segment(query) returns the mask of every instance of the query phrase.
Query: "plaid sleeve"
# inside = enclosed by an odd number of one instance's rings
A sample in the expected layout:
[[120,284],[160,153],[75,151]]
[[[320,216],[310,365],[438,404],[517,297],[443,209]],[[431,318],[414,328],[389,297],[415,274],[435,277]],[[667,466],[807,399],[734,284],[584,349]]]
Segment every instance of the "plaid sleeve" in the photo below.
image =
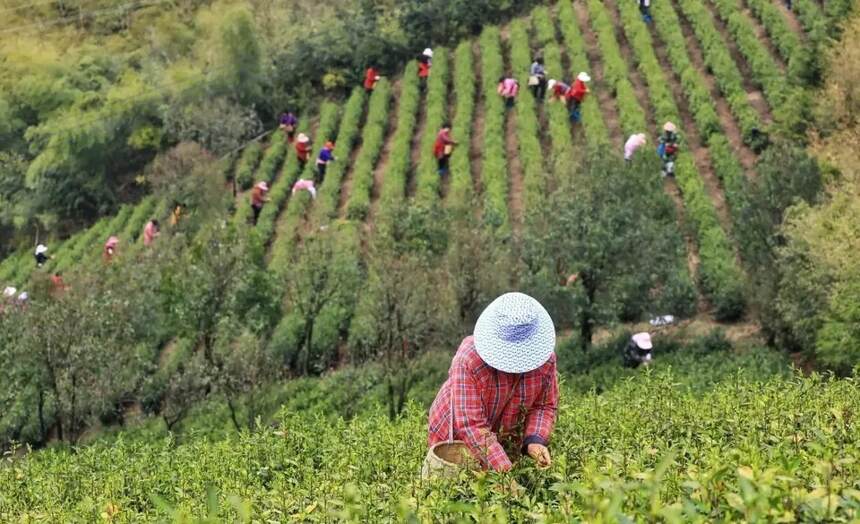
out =
[[547,446],[555,423],[558,400],[559,395],[557,373],[555,360],[553,359],[543,384],[543,391],[541,397],[532,407],[526,417],[524,447],[531,443],[537,443]]
[[456,367],[453,374],[452,394],[454,399],[454,424],[455,438],[463,438],[473,455],[485,465],[497,471],[509,471],[512,465],[510,460],[495,436],[491,431],[481,398],[481,391],[473,375],[466,365],[461,364]]

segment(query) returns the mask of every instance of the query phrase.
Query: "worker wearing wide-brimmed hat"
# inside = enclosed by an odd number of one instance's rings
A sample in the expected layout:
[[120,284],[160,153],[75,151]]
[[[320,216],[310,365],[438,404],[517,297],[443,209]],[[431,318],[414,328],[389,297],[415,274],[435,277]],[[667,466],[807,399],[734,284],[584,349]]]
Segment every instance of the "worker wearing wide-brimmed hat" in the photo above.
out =
[[299,164],[300,172],[303,171],[309,159],[311,151],[310,143],[310,139],[305,133],[299,133],[294,146]]
[[479,317],[473,334],[462,341],[449,370],[449,375],[431,406],[429,416],[429,445],[456,440],[465,442],[472,456],[484,466],[499,471],[509,470],[512,465],[508,452],[525,452],[543,466],[549,466],[551,461],[548,445],[555,422],[558,398],[558,386],[556,368],[554,324],[546,310],[533,297],[520,293],[507,293],[494,300]]

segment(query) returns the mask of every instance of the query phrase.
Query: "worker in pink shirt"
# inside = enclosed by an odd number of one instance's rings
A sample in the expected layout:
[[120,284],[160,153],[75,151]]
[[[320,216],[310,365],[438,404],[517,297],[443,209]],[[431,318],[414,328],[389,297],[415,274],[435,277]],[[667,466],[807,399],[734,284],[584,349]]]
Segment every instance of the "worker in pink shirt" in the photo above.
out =
[[509,77],[500,77],[497,89],[498,94],[504,98],[506,106],[509,109],[514,107],[516,97],[518,93],[519,85],[516,79]]

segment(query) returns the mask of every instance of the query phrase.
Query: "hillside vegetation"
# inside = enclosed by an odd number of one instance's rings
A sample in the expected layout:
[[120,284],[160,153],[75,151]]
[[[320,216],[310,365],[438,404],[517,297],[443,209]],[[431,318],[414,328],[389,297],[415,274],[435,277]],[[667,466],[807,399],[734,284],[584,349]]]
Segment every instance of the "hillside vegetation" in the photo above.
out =
[[[550,4],[392,0],[327,6],[257,2],[180,3],[131,10],[114,26],[78,7],[38,46],[1,41],[10,52],[0,90],[0,191],[2,232],[21,239],[47,228],[50,260],[36,269],[31,246],[21,241],[0,264],[0,284],[29,292],[26,304],[5,298],[0,308],[0,446],[9,450],[0,469],[0,520],[86,520],[459,521],[851,521],[860,517],[856,433],[858,344],[857,181],[857,25],[850,1],[795,0],[792,12],[774,0],[658,0],[646,25],[632,1],[559,0]],[[564,343],[557,348],[564,383],[550,471],[536,470],[527,459],[510,475],[478,474],[428,485],[417,477],[426,442],[426,407],[442,382],[453,350],[489,301],[511,288],[531,294],[546,306]],[[537,100],[527,86],[528,66],[540,54],[552,78],[567,81],[586,70],[593,78],[577,124],[560,102]],[[667,313],[682,325],[657,332],[657,366],[646,371],[621,370],[618,354],[633,328]],[[663,178],[654,146],[666,120],[676,123],[681,138],[674,176]],[[311,136],[311,160],[304,167],[274,117],[286,107],[299,114],[297,131]],[[296,180],[314,178],[316,155],[332,139],[336,156],[315,194],[292,190]],[[448,174],[440,176],[432,150],[438,130],[448,121],[456,142]],[[522,84],[515,106],[508,109],[495,90],[506,73]],[[249,188],[263,180],[272,188],[258,220],[253,224]],[[414,57],[428,44],[434,48],[432,74],[422,86]],[[621,158],[626,137],[642,131],[649,141],[628,163]],[[384,75],[370,93],[359,85],[368,64],[381,65]],[[744,335],[695,337],[683,327],[695,323]],[[53,2],[29,13],[16,9],[12,24],[37,23]],[[150,247],[140,237],[150,218],[160,219],[163,231]],[[114,234],[121,240],[115,257],[102,256],[103,243]],[[193,79],[194,89],[169,89],[170,79]],[[291,34],[300,16],[311,22]]]

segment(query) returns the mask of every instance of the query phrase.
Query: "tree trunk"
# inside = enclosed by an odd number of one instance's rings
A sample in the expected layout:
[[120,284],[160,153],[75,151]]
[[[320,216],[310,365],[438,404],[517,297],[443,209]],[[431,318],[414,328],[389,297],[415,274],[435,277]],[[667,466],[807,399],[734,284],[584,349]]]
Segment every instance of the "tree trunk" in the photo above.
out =
[[46,430],[44,416],[44,391],[40,389],[38,397],[38,416],[40,431],[40,440],[43,444],[47,441]]
[[234,404],[233,399],[228,397],[227,403],[230,413],[231,420],[237,432],[241,432],[241,427],[238,421],[236,413],[236,409]]
[[594,321],[592,313],[592,308],[596,295],[597,287],[594,279],[590,272],[584,271],[582,274],[582,284],[586,294],[587,304],[582,309],[580,316],[580,328],[581,346],[584,352],[590,349],[593,337]]
[[314,321],[312,320],[308,322],[306,329],[305,340],[304,357],[300,360],[302,360],[301,367],[301,371],[302,375],[307,375],[309,368],[309,362],[311,354],[312,348],[312,340],[314,328]]

